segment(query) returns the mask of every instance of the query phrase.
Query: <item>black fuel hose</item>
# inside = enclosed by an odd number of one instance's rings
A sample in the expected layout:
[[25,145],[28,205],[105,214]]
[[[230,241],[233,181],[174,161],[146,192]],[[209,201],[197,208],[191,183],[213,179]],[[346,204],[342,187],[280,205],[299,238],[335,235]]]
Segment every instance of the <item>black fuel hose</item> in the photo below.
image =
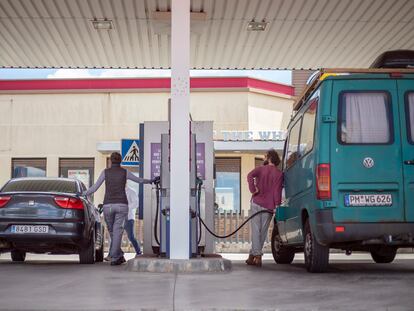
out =
[[[201,180],[198,180],[197,195],[197,215],[200,215],[201,213],[201,194],[202,184],[203,184]],[[201,241],[202,237],[202,232],[201,221],[201,217],[198,217],[198,233],[199,235],[197,241],[197,245],[199,245]]]
[[[209,233],[215,237],[220,239],[224,239],[229,237],[235,234],[240,230],[252,219],[258,215],[263,213],[274,214],[274,212],[267,210],[258,211],[250,216],[234,231],[226,235],[219,235],[212,231],[205,223],[200,214],[201,212],[200,204],[201,196],[201,190],[202,182],[198,184],[198,189],[197,208],[196,215],[199,221],[199,234],[197,244],[200,244],[202,234],[201,223]],[[159,183],[156,182],[156,196],[157,206],[155,218],[154,231],[154,235],[156,243],[160,245],[158,237],[158,225],[160,197],[160,188]]]
[[249,217],[234,231],[229,234],[225,235],[219,235],[214,232],[205,224],[203,220],[199,214],[197,216],[202,224],[209,233],[215,237],[220,239],[224,239],[229,237],[235,234],[249,222],[250,220],[258,215],[263,213],[274,214],[272,211],[268,210],[261,210],[263,211],[259,211],[253,214]]
[[160,243],[158,237],[158,222],[160,206],[160,186],[159,182],[157,182],[155,183],[156,189],[156,211],[154,227],[154,235],[156,243],[160,246]]

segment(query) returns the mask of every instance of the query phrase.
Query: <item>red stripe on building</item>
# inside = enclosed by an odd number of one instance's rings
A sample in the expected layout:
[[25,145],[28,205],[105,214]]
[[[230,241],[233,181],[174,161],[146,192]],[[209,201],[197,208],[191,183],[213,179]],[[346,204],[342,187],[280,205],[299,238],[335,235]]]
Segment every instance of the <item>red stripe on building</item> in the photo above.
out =
[[263,90],[278,93],[284,94],[292,96],[294,95],[294,87],[288,85],[280,84],[262,80],[250,78],[248,80],[248,85],[249,87]]
[[[119,78],[115,79],[56,79],[34,80],[0,80],[0,92],[13,91],[31,91],[76,90],[104,90],[153,89],[170,89],[170,78]],[[272,82],[265,81],[257,79],[244,77],[227,77],[213,78],[202,77],[200,78],[191,78],[190,83],[191,89],[234,88],[252,88],[294,96],[294,87]]]

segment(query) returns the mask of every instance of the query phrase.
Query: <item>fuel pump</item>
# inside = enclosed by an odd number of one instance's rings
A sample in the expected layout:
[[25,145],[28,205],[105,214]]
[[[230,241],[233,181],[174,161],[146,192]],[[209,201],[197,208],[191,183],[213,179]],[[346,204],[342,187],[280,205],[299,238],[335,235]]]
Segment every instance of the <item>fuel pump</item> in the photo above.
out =
[[165,256],[169,258],[170,250],[170,199],[169,201],[170,195],[170,138],[169,134],[161,134],[161,160],[160,183],[158,209],[159,209],[158,214],[159,216],[155,225],[159,227],[159,233],[160,255]]
[[[170,140],[169,134],[161,134],[161,162],[160,179],[156,186],[157,207],[154,226],[154,234],[156,241],[159,245],[159,255],[169,258],[170,254]],[[191,134],[190,138],[191,142],[190,153],[190,193],[189,220],[190,235],[189,244],[190,257],[195,257],[199,254],[198,250],[198,246],[200,242],[200,227],[198,217],[200,211],[199,200],[200,191],[198,190],[196,156],[196,134]]]
[[[148,254],[152,253],[167,257],[170,253],[170,139],[168,134],[169,130],[169,121],[151,121],[143,123],[140,129],[140,137],[143,142],[143,158],[142,175],[152,177],[161,176],[154,188],[143,187],[142,195],[143,209],[140,214],[144,221],[144,253]],[[191,121],[191,128],[192,134],[189,138],[191,144],[190,165],[190,205],[188,209],[190,215],[189,220],[190,235],[189,249],[191,258],[204,253],[210,254],[214,252],[214,238],[226,238],[236,233],[254,217],[263,213],[273,213],[269,211],[260,211],[252,215],[247,219],[232,233],[225,235],[219,235],[214,232],[214,176],[213,171],[214,155],[213,132],[213,121]],[[200,159],[200,171],[197,173],[197,142],[201,146],[199,155]]]

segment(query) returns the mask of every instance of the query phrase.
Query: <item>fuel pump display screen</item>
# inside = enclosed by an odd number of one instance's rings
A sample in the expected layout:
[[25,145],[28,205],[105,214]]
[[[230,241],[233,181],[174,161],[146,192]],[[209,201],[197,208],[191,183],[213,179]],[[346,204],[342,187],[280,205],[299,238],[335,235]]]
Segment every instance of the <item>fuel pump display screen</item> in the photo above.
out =
[[151,178],[159,177],[160,176],[161,166],[161,143],[151,143]]
[[198,177],[203,180],[205,180],[205,143],[197,143],[196,146],[196,157],[197,173],[197,177]]

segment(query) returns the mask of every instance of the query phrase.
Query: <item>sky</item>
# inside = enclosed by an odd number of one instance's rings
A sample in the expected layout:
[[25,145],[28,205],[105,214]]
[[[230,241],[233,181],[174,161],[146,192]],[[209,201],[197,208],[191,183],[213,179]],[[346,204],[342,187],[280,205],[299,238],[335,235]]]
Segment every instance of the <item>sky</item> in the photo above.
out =
[[[76,78],[105,78],[128,77],[170,77],[170,70],[163,70],[155,69],[151,70],[147,69],[0,69],[0,80],[31,79],[53,79]],[[191,76],[247,76],[285,84],[291,84],[291,71],[277,70],[191,70]]]

